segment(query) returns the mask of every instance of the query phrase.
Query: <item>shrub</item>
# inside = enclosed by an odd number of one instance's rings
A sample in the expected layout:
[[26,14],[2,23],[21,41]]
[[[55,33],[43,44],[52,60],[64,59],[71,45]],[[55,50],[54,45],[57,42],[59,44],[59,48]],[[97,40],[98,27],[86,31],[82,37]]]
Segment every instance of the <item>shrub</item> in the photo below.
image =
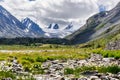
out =
[[35,60],[29,57],[27,57],[23,58],[23,59],[28,61],[32,63],[36,62],[34,61]]
[[22,60],[22,64],[23,66],[26,65],[30,65],[32,63],[28,62],[30,61]]
[[64,70],[64,74],[67,74],[65,75],[69,74],[73,74],[74,73],[74,69],[70,68],[65,68]]
[[13,74],[13,73],[9,71],[5,72],[6,71],[0,71],[0,79],[5,78],[7,78],[11,77],[9,78],[15,79],[15,77],[16,79],[15,74]]
[[116,65],[111,65],[113,66],[106,66],[108,67],[103,66],[98,68],[98,71],[102,73],[107,73],[107,72],[111,73],[116,74],[119,72],[120,72],[120,67]]
[[107,67],[103,66],[99,67],[91,66],[84,66],[73,69],[71,68],[65,68],[64,73],[65,75],[72,74],[73,74],[78,77],[79,76],[81,72],[92,71],[97,71],[101,73],[107,73],[118,74],[116,73],[120,72],[120,67],[116,65],[113,65],[109,66],[105,66]]
[[36,69],[40,69],[41,67],[41,63],[39,62],[40,63],[37,62],[33,64],[33,68]]
[[30,67],[26,65],[25,67],[24,65],[24,70],[27,72],[31,72],[31,67]]
[[44,57],[37,57],[36,60],[36,62],[45,62],[47,59]]
[[44,72],[44,71],[41,67],[41,63],[39,62],[35,62],[37,63],[34,63],[32,68],[33,74],[43,74]]

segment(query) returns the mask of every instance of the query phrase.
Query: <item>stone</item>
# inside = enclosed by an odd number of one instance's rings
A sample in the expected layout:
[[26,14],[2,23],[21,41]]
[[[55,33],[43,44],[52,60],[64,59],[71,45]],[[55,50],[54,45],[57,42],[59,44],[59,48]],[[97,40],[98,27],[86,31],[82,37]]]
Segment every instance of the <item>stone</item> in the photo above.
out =
[[101,61],[103,59],[102,55],[98,54],[91,54],[90,61]]
[[[91,54],[91,57],[89,59],[79,60],[55,60],[43,62],[41,68],[42,66],[42,70],[43,68],[45,73],[44,75],[35,76],[36,80],[120,80],[120,73],[116,74],[112,74],[108,73],[110,74],[99,73],[96,71],[87,71],[80,73],[83,75],[79,75],[83,78],[75,78],[75,75],[72,74],[68,75],[64,75],[64,69],[66,68],[70,68],[75,69],[76,67],[80,68],[78,67],[89,66],[106,66],[115,65],[113,64],[119,65],[120,61],[119,59],[111,58],[103,58],[102,55],[96,54]],[[4,61],[2,64],[2,61],[0,62],[1,70],[6,70],[4,71],[8,70],[8,71],[10,70],[20,75],[22,74],[26,75],[30,75],[26,73],[25,74],[26,70],[25,72],[21,64],[18,63],[16,58],[13,58],[12,62],[10,62],[8,63],[12,66],[9,66],[5,65]]]
[[63,77],[61,78],[59,79],[61,80],[65,80],[65,78]]
[[87,71],[80,73],[85,76],[90,76],[95,75],[99,72],[95,71]]
[[89,80],[86,78],[80,78],[77,80]]
[[90,76],[90,79],[93,80],[99,79],[98,76]]
[[120,40],[117,40],[113,42],[110,42],[107,44],[105,49],[110,50],[119,50],[120,48]]
[[101,76],[100,78],[103,80],[109,80],[109,77],[107,76]]
[[4,78],[1,80],[12,80],[12,78]]
[[78,80],[78,78],[72,78],[69,80]]

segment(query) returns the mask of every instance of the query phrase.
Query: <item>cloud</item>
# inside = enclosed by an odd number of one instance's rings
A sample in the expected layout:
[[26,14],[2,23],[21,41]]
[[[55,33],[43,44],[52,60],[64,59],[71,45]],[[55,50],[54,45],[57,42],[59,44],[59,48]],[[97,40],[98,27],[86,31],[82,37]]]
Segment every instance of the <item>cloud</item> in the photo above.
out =
[[24,19],[25,17],[29,17],[34,21],[38,23],[41,27],[45,27],[49,25],[51,23],[57,23],[62,26],[66,26],[67,25],[71,22],[73,22],[78,28],[85,23],[86,19],[90,17],[92,15],[99,12],[100,5],[104,6],[106,10],[109,10],[113,8],[119,1],[119,0],[88,0],[5,0],[1,0],[0,5],[2,5],[4,7],[19,19]]
[[[49,7],[45,8],[43,8],[43,16],[45,16],[45,18],[43,18],[43,21],[49,24],[51,23],[51,21],[55,22],[56,24],[56,22],[62,25],[65,25],[71,22],[75,22],[73,21],[76,20],[83,22],[81,21],[84,21],[91,15],[98,11],[98,8],[96,4],[92,1],[87,2],[79,1],[78,2],[76,1],[77,2],[70,0],[64,0],[60,3],[62,4],[53,4]],[[80,24],[83,24],[79,22],[77,22]],[[92,5],[93,3],[94,5],[94,6]],[[87,4],[90,3],[92,4]]]
[[[55,5],[57,4],[52,5],[52,8],[47,9],[49,8],[43,10],[48,13],[44,16],[48,16],[47,17],[49,16],[57,18],[67,19],[72,18],[83,18],[87,16],[87,15],[95,12],[96,10],[97,12],[97,8],[96,7],[98,6],[93,6],[92,4],[90,5],[89,3],[89,6],[87,6],[88,4],[85,2],[78,2],[78,3],[70,1],[71,0],[66,0],[62,2],[61,5]],[[86,13],[88,14],[85,14]],[[56,15],[53,15],[54,14]]]

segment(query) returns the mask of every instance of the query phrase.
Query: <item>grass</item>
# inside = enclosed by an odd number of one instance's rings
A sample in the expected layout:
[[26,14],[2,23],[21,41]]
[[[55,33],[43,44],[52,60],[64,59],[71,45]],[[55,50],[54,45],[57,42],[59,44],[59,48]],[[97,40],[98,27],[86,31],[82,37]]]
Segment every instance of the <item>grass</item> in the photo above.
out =
[[[99,48],[103,48],[104,49],[109,42],[114,42],[118,40],[120,40],[120,29],[116,30],[116,32],[112,32],[110,31],[114,29],[112,28],[119,27],[119,25],[114,25],[116,26],[112,26],[112,27],[108,29],[99,36],[100,37],[102,37],[97,39],[96,39],[83,44],[80,46],[86,48],[90,48],[91,47],[93,49]],[[96,30],[99,29],[99,28],[104,26],[104,24],[100,24],[97,28],[96,26]]]
[[[60,59],[58,60],[69,59],[84,59],[90,56],[91,53],[101,54],[105,57],[111,57],[120,58],[120,50],[105,50],[101,48],[94,48],[96,49],[90,48],[79,48],[79,46],[75,47],[77,46],[69,46],[71,47],[61,45],[61,47],[59,44],[59,48],[49,48],[48,45],[43,45],[44,47],[42,47],[42,48],[38,46],[35,48],[36,47],[32,48],[34,47],[31,48],[30,46],[26,47],[28,46],[23,46],[19,49],[24,52],[0,52],[0,61],[7,59],[9,56],[13,56],[18,58],[19,62],[24,64],[26,62],[32,63],[39,62],[45,62],[47,60],[53,60]],[[11,46],[11,49],[9,45],[9,49],[7,45],[6,48],[6,49],[13,50],[18,49],[18,45],[17,48],[15,44],[14,46]],[[28,50],[34,50],[33,52],[25,51],[24,50],[26,49],[22,50],[24,48],[27,47]],[[43,49],[44,48],[44,51],[42,51]],[[5,48],[5,45],[4,46]]]
[[105,23],[103,23],[99,25],[95,28],[95,30],[99,30],[100,28],[104,27]]
[[[72,47],[71,49],[71,47],[61,48],[62,47],[58,48],[52,48],[49,52],[49,47],[48,49],[46,48],[43,50],[45,51],[37,52],[38,48],[38,46],[36,50],[35,48],[35,51],[31,52],[0,52],[0,57],[1,55],[0,59],[1,61],[5,60],[9,60],[7,59],[11,57],[15,57],[17,58],[19,63],[23,65],[23,69],[24,67],[25,71],[30,72],[34,74],[44,74],[44,70],[41,68],[41,64],[46,61],[49,60],[57,60],[55,59],[60,60],[75,59],[84,59],[88,57],[89,51],[85,49],[81,49]],[[13,50],[13,48],[10,49]],[[27,48],[30,49],[32,48]],[[14,45],[13,47],[15,47]],[[22,49],[21,51],[23,51]]]
[[78,67],[74,69],[72,68],[65,68],[64,71],[65,76],[66,75],[73,74],[77,77],[79,77],[82,71],[83,72],[88,71],[92,71],[96,70],[96,68],[92,66],[81,66],[83,67]]
[[38,46],[30,45],[32,46],[19,45],[0,45],[0,50],[41,50],[48,49],[46,50],[53,49],[57,49],[57,48],[61,49],[65,48],[63,49],[70,48],[74,47],[75,46],[64,45],[50,44],[43,44],[41,45],[36,45]]
[[66,68],[65,67],[64,72],[65,75],[70,74],[74,74],[74,69],[72,68]]
[[[0,80],[4,79],[5,78],[11,78],[12,80],[16,80],[16,77],[17,79],[17,75],[16,74],[9,71],[0,71]],[[29,77],[29,75],[27,79],[26,77],[25,80],[36,80],[32,77]],[[19,78],[17,80],[24,80],[22,78],[26,76],[21,76],[23,75],[19,76]]]
[[[77,47],[72,47],[74,46],[68,47],[62,45],[60,48],[55,48],[49,49],[51,48],[45,47],[48,45],[43,45],[45,46],[44,51],[38,52],[36,51],[39,51],[39,47],[36,48],[35,51],[31,52],[27,51],[23,52],[0,52],[0,61],[6,60],[9,56],[17,57],[19,62],[20,63],[24,65],[31,65],[37,62],[40,63],[44,62],[48,60],[56,60],[56,59],[60,60],[75,59],[84,59],[90,56],[91,53],[101,54],[105,57],[115,57],[116,59],[120,58],[120,50],[112,50],[114,51],[108,50],[104,50],[101,48],[94,49],[88,48],[79,48],[79,46]],[[15,48],[16,45],[11,47],[11,49],[12,51],[13,49],[12,47],[14,47],[15,50],[16,49],[19,47],[16,47],[16,48]],[[29,50],[34,50],[34,48],[32,49],[29,47],[28,48]],[[23,48],[26,47],[25,45]],[[41,47],[40,50],[42,50]],[[22,49],[21,47],[20,49]]]
[[[116,57],[114,58],[119,59],[120,57],[120,50],[104,50],[101,48],[80,48],[80,46],[72,46],[56,45],[44,44],[46,45],[38,46],[31,46],[15,45],[11,46],[7,45],[0,46],[2,48],[0,49],[7,50],[20,50],[24,52],[0,52],[0,61],[7,60],[8,60],[9,57],[17,57],[19,63],[22,64],[25,70],[26,71],[30,72],[34,74],[44,74],[44,70],[41,68],[41,64],[46,61],[49,60],[59,60],[76,59],[84,59],[89,57],[91,53],[100,54],[101,54],[105,57]],[[120,73],[120,67],[119,67],[115,65],[116,66],[105,66],[97,67],[91,66],[93,67],[89,67],[83,66],[85,67],[79,67],[74,69],[68,68],[65,69],[64,72],[66,75],[69,74],[74,74],[77,78],[81,72],[87,71],[91,71],[98,70],[96,71],[104,73],[108,72],[113,73],[117,73],[119,71]],[[10,77],[14,78],[13,73],[9,72],[0,72],[0,76],[1,76],[0,78],[12,76]],[[25,51],[23,50],[34,50],[33,52]],[[38,51],[40,50],[45,50],[43,51]],[[31,78],[30,80],[32,80]]]
[[111,65],[113,66],[99,66],[101,67],[93,66],[84,66],[73,69],[74,68],[65,68],[64,70],[64,74],[67,75],[72,74],[76,76],[77,77],[78,77],[81,75],[79,74],[83,75],[81,73],[88,71],[98,71],[100,73],[107,73],[118,74],[116,73],[120,72],[120,66],[116,65]]
[[120,50],[105,50],[99,49],[95,49],[93,50],[92,51],[92,52],[98,54],[102,54],[104,58],[105,57],[112,57],[118,59],[120,58]]
[[13,79],[17,78],[15,77],[16,75],[11,72],[7,71],[9,72],[1,71],[0,72],[0,79],[5,78],[9,78],[9,77]]
[[50,51],[45,52],[47,51],[43,52],[30,52],[26,53],[18,52],[19,53],[15,52],[11,53],[7,52],[9,53],[3,53],[5,52],[2,53],[1,51],[0,55],[0,57],[1,55],[0,60],[5,60],[10,56],[17,57],[20,64],[21,63],[23,65],[32,65],[33,63],[40,62],[38,63],[44,62],[48,60],[54,60],[59,59],[59,60],[74,59],[84,59],[89,56],[86,54],[88,52],[82,53],[81,51],[83,50],[75,49],[77,50],[71,49],[68,50],[56,51],[50,52],[52,51],[48,52]]
[[10,56],[14,56],[17,57],[21,62],[21,60],[25,60],[30,62],[33,63],[35,61],[39,62],[43,62],[47,60],[63,59],[83,59],[87,57],[89,55],[85,54],[90,52],[89,51],[85,49],[73,48],[65,48],[67,49],[63,48],[64,49],[59,48],[57,49],[51,49],[50,51],[47,49],[43,50],[45,51],[37,52],[37,50],[34,52],[35,51],[31,52],[27,51],[29,52],[25,51],[26,52],[0,52],[0,56],[1,56],[0,60],[6,59],[6,58]]
[[120,72],[120,66],[116,65],[111,65],[113,66],[105,66],[99,67],[97,68],[98,72],[103,73],[109,73],[118,74],[116,73]]

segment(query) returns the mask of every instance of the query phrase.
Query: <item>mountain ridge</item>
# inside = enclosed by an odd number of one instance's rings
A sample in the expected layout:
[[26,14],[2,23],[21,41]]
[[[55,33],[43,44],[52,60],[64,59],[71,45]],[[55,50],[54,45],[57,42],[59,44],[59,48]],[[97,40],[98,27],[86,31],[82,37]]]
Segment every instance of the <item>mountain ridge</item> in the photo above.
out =
[[1,25],[0,29],[1,33],[0,31],[1,36],[0,37],[3,38],[10,38],[23,37],[38,38],[44,37],[45,38],[63,38],[67,35],[71,34],[73,31],[71,30],[70,32],[69,29],[67,31],[61,30],[59,24],[53,23],[55,24],[50,24],[51,26],[51,28],[48,27],[45,32],[45,30],[44,30],[36,23],[29,18],[25,18],[24,20],[20,21],[9,12],[4,8],[5,7],[0,6],[0,18],[1,16],[0,22],[1,20],[0,27]]
[[44,37],[44,33],[45,33],[39,26],[39,25],[34,22],[29,18],[25,18],[25,19],[21,21],[24,26],[26,26],[25,30],[24,28],[25,32],[34,34],[35,37]]
[[[5,9],[1,6],[0,7],[0,37],[12,38],[19,37],[24,37],[29,36],[30,38],[30,35],[25,33],[26,32],[22,31],[22,29],[21,28],[25,26],[22,24],[21,23],[18,19],[13,16]],[[19,31],[16,31],[17,30]]]
[[66,37],[66,39],[70,40],[73,44],[79,44],[84,43],[98,39],[102,38],[102,37],[106,38],[105,37],[113,34],[117,32],[119,32],[120,27],[116,26],[119,25],[120,25],[120,4],[119,2],[116,6],[116,7],[109,11],[104,11],[94,15],[87,20],[85,25],[78,30],[72,34]]

